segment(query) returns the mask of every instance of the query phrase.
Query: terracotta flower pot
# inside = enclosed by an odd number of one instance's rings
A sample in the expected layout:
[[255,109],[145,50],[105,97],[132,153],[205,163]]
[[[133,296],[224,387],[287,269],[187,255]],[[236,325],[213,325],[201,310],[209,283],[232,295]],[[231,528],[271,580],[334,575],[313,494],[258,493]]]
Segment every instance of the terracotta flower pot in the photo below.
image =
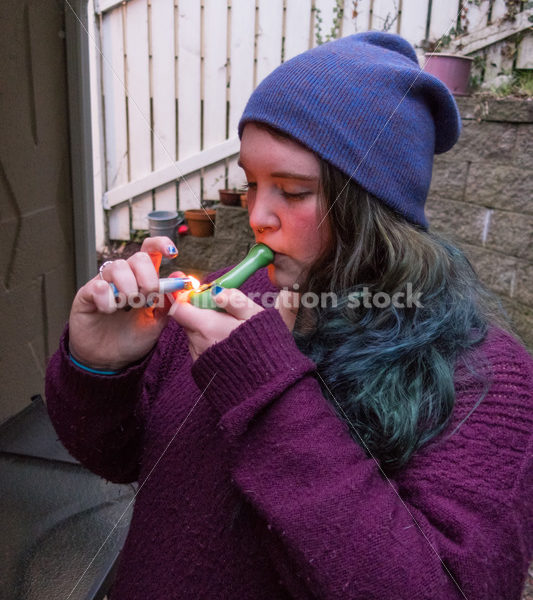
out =
[[208,237],[213,235],[214,231],[214,225],[216,214],[216,209],[191,209],[186,211],[185,212],[185,218],[189,228],[189,232],[192,236],[201,237]]
[[223,189],[219,189],[219,194],[220,202],[225,205],[230,206],[238,206],[240,202],[240,197],[241,193],[240,191]]
[[241,207],[246,209],[248,206],[248,202],[247,193],[241,194],[240,201]]
[[454,95],[461,96],[469,94],[469,83],[471,67],[473,59],[468,57],[442,53],[434,53],[425,55],[425,61],[424,70],[440,79]]

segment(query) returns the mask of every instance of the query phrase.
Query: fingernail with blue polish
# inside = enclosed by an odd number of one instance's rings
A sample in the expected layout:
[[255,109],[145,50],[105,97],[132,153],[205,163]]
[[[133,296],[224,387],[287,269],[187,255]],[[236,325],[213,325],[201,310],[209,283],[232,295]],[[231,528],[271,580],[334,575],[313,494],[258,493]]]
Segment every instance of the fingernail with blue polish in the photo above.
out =
[[216,285],[212,287],[211,292],[213,296],[215,296],[217,295],[225,289],[225,288],[219,285]]
[[167,248],[168,253],[171,255],[177,255],[178,253],[178,252],[175,246],[171,245],[170,244]]
[[117,297],[119,294],[119,292],[117,288],[113,282],[110,282],[109,284],[115,297]]

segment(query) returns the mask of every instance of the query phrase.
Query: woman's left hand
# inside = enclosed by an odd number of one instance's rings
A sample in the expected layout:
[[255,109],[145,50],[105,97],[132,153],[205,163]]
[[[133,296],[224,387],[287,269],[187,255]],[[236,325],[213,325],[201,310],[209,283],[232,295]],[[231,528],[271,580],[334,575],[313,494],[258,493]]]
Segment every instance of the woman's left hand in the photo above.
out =
[[183,327],[189,338],[189,350],[194,361],[208,348],[212,345],[223,340],[245,321],[265,309],[254,302],[238,289],[224,289],[213,297],[215,303],[226,311],[223,312],[195,307],[186,300],[188,292],[181,293],[172,306],[168,314]]

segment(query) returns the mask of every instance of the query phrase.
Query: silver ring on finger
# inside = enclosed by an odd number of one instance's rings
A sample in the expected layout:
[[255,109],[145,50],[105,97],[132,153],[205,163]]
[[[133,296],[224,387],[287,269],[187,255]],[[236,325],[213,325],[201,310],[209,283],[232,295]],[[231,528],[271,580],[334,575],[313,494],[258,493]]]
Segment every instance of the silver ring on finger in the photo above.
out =
[[98,270],[98,274],[100,279],[104,280],[103,273],[103,269],[104,271],[105,267],[113,263],[113,261],[111,260],[107,260],[100,266]]

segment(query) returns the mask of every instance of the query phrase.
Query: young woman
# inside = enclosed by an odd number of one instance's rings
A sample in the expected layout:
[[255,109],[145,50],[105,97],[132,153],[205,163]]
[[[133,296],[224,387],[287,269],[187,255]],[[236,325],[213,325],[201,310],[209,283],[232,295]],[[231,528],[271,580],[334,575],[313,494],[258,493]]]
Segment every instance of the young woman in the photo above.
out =
[[[215,300],[226,312],[207,311],[180,300],[170,307],[116,310],[109,282],[126,294],[157,291],[157,272],[148,253],[170,254],[168,238],[147,239],[141,252],[126,261],[115,261],[79,290],[74,301],[68,327],[47,372],[48,412],[65,446],[86,466],[113,482],[140,481],[134,512],[112,595],[113,600],[157,598],[349,599],[519,599],[532,549],[532,433],[533,361],[498,316],[497,304],[481,284],[461,251],[429,232],[424,210],[434,153],[450,149],[459,135],[460,119],[453,99],[441,82],[419,70],[413,48],[396,35],[366,32],[327,44],[280,65],[254,92],[240,121],[240,162],[248,179],[250,224],[257,238],[275,251],[274,264],[255,273],[240,290],[215,289]],[[267,306],[274,293],[277,306]]]

